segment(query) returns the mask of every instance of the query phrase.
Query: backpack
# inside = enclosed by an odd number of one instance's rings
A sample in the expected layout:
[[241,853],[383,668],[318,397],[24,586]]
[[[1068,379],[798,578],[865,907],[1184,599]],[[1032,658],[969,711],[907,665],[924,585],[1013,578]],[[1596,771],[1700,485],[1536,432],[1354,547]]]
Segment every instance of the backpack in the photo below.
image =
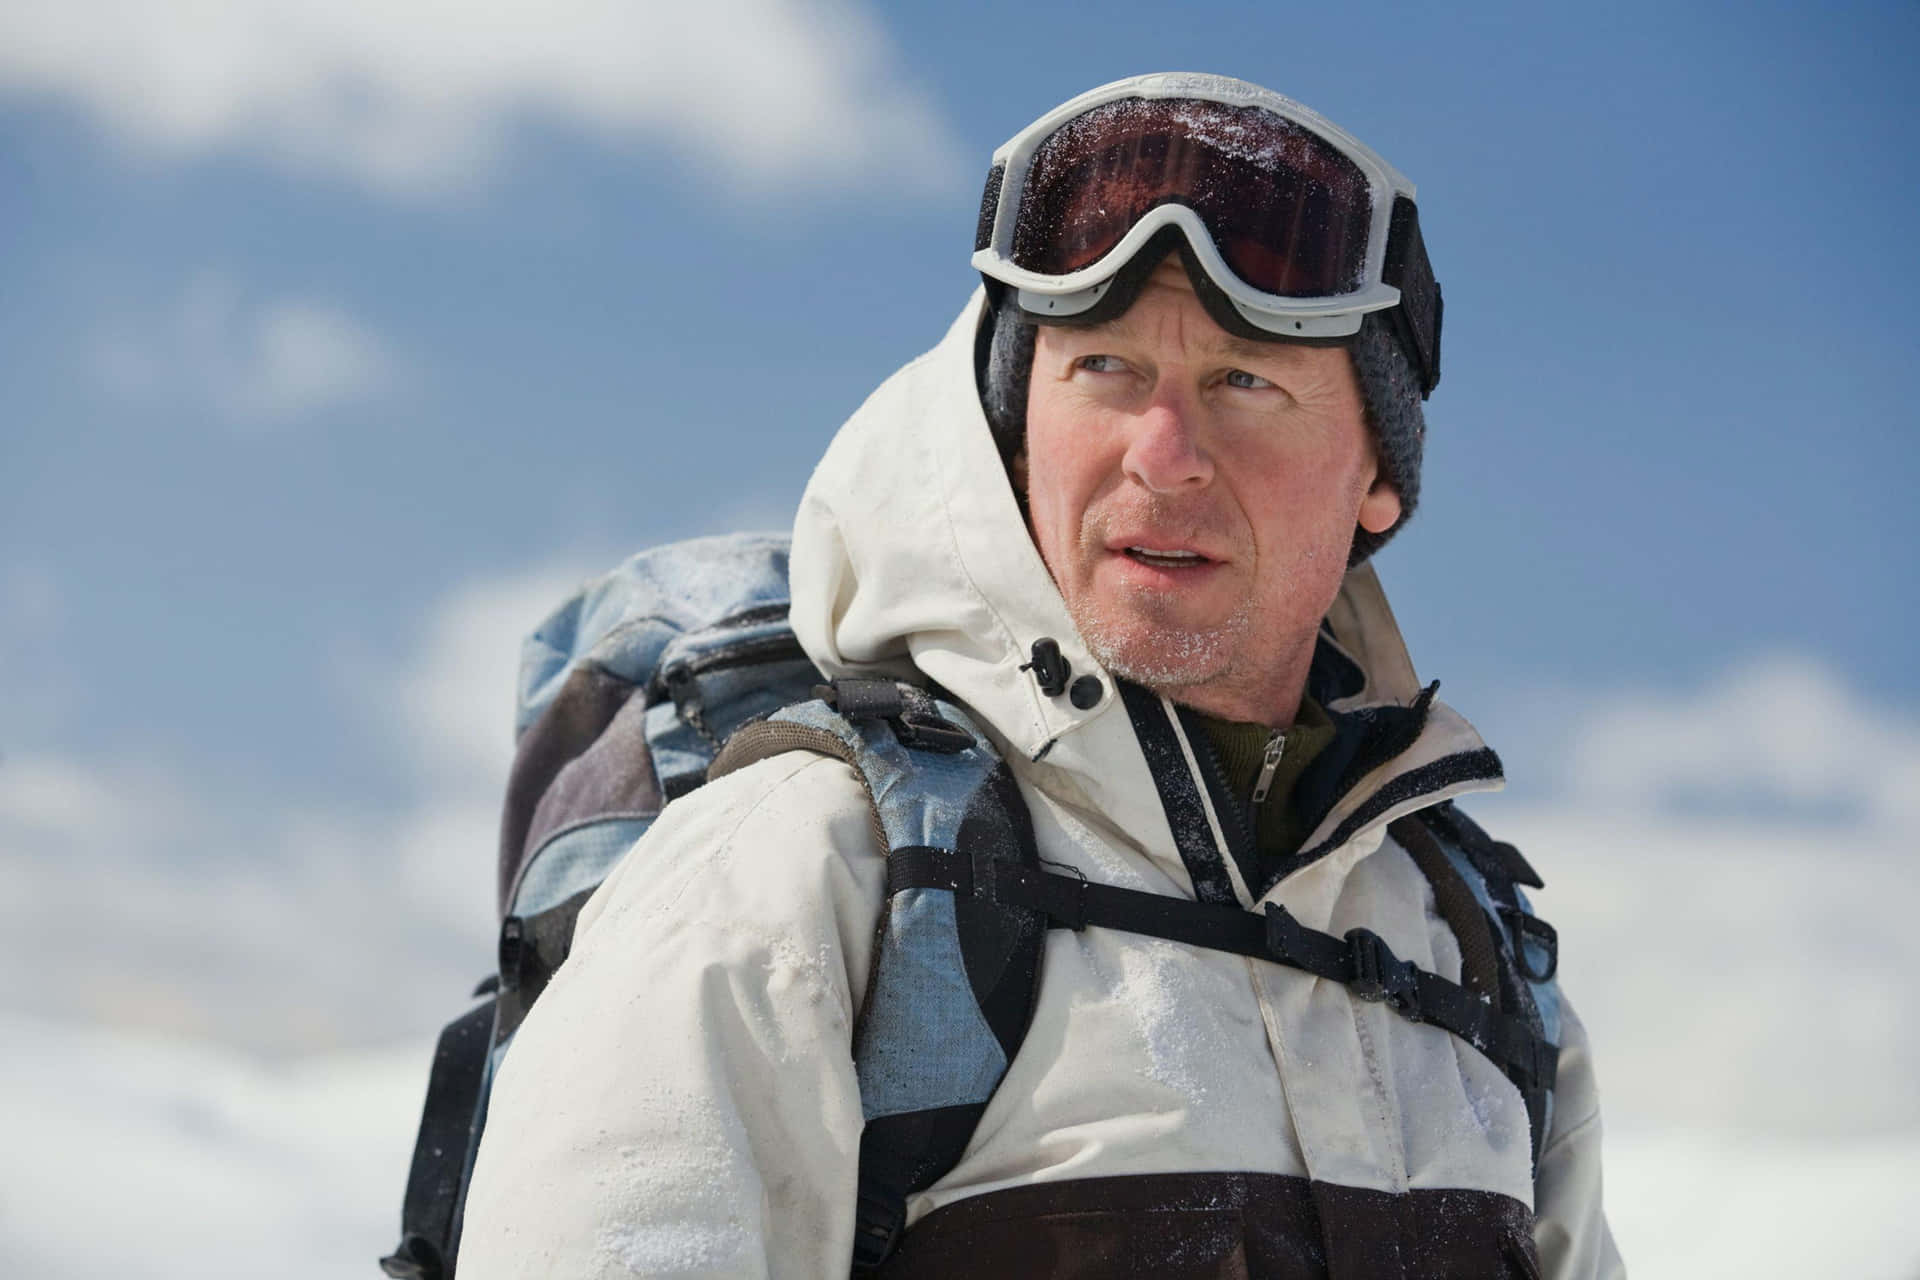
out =
[[1399,960],[1364,928],[1338,938],[1302,926],[1275,904],[1264,914],[1099,884],[1041,866],[1027,812],[1008,766],[965,712],[933,691],[883,678],[822,681],[788,626],[787,538],[737,533],[647,549],[581,589],[539,625],[523,646],[515,723],[516,749],[503,807],[497,874],[500,927],[496,970],[475,989],[476,1004],[445,1027],[437,1044],[402,1210],[402,1241],[380,1264],[396,1280],[453,1280],[467,1190],[497,1068],[528,1011],[568,953],[580,907],[667,804],[719,776],[790,749],[841,758],[867,786],[878,843],[888,851],[887,899],[853,1048],[865,1122],[860,1142],[853,1273],[872,1273],[891,1255],[905,1229],[906,1200],[954,1167],[1023,1039],[1033,1007],[1047,928],[1113,927],[1259,957],[1318,974],[1462,1037],[1502,1066],[1527,1100],[1536,1160],[1548,1126],[1559,1035],[1554,936],[1515,886],[1540,884],[1516,849],[1492,840],[1448,803],[1395,822],[1392,831],[1434,885],[1436,904],[1462,944],[1460,985]]
[[[768,535],[730,535],[645,550],[585,587],[541,623],[523,646],[515,726],[516,749],[503,808],[498,864],[499,966],[474,992],[478,1003],[443,1029],[436,1050],[402,1211],[402,1240],[380,1263],[387,1276],[447,1280],[454,1276],[466,1194],[499,1064],[528,1011],[568,954],[578,910],[669,802],[702,785],[725,743],[722,773],[787,750],[804,749],[846,760],[867,785],[882,845],[897,854],[931,847],[1037,866],[1027,813],[998,754],[963,711],[915,687],[888,680],[822,681],[787,625],[787,539]],[[854,1048],[866,1122],[861,1145],[862,1251],[883,1258],[904,1226],[906,1197],[952,1168],[1025,1033],[1046,925],[1035,913],[911,887],[890,895]]]

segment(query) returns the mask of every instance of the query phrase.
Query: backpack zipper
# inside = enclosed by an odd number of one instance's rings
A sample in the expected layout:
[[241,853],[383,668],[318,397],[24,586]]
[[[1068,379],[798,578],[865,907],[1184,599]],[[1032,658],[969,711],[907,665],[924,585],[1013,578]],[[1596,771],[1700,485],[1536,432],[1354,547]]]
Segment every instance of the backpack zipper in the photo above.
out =
[[786,658],[805,658],[806,654],[798,639],[789,632],[754,638],[718,648],[686,662],[683,666],[693,674],[702,674],[732,666],[774,661]]
[[681,719],[717,750],[722,740],[706,723],[699,687],[699,677],[732,667],[763,664],[784,660],[803,660],[807,655],[792,632],[778,632],[736,642],[662,667],[648,689],[646,706],[654,705],[664,697],[671,699]]
[[807,656],[796,637],[787,632],[753,638],[724,645],[663,668],[656,676],[649,691],[653,702],[669,692],[671,685],[685,679],[736,666],[757,664],[790,659],[801,659]]

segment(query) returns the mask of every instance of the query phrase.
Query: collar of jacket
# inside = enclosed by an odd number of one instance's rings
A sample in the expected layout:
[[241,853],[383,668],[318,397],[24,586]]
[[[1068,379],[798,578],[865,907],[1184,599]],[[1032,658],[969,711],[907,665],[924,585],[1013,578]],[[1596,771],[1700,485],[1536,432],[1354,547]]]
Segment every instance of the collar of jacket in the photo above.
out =
[[[1154,776],[1113,680],[1085,648],[1025,526],[978,400],[973,353],[985,295],[978,289],[939,345],[889,377],[840,429],[811,478],[796,516],[791,571],[793,626],[808,654],[828,676],[881,673],[937,682],[973,711],[1007,754],[1035,763],[1022,773],[1058,797],[1129,832],[1169,830]],[[1345,786],[1307,840],[1303,853],[1316,857],[1409,811],[1455,794],[1501,786],[1498,762],[1463,718],[1435,700],[1411,744]],[[1423,692],[1375,572],[1366,564],[1349,572],[1323,633],[1353,665],[1340,696],[1322,702],[1335,715],[1413,705]],[[1092,674],[1103,686],[1099,702],[1081,709],[1066,695],[1046,697],[1024,665],[1035,639],[1056,641],[1075,679]],[[1184,883],[1188,878],[1170,839],[1147,841],[1149,856]]]

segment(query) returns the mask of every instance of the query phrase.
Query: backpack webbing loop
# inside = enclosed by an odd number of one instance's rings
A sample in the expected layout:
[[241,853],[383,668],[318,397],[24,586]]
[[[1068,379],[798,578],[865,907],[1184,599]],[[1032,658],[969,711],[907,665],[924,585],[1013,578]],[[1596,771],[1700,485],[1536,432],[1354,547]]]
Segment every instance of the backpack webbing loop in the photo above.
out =
[[[1518,907],[1503,905],[1498,910],[1509,931],[1516,965],[1529,982],[1538,984],[1552,981],[1557,972],[1558,956],[1557,932],[1551,924]],[[1530,941],[1546,954],[1545,961],[1536,963],[1525,944]]]

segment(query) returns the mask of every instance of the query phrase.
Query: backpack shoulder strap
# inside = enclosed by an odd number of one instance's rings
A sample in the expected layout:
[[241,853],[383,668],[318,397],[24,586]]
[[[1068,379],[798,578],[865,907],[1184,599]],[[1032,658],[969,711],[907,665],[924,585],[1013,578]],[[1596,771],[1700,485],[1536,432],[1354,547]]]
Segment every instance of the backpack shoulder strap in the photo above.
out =
[[1462,955],[1462,984],[1475,994],[1497,1003],[1500,989],[1498,956],[1493,934],[1484,911],[1464,876],[1448,859],[1443,847],[1425,824],[1408,816],[1393,821],[1388,829],[1430,883],[1435,896],[1437,910],[1454,935]]
[[[1557,1049],[1561,1041],[1557,932],[1535,914],[1521,887],[1544,888],[1544,882],[1515,846],[1495,839],[1449,801],[1396,821],[1389,830],[1433,884],[1438,912],[1451,928],[1461,949],[1463,984],[1480,991],[1493,1007],[1529,1026],[1540,1041]],[[1531,1080],[1514,1077],[1528,1109],[1536,1166],[1552,1121],[1554,1075],[1548,1072]],[[1493,990],[1482,990],[1490,966]]]
[[816,689],[816,700],[788,707],[733,734],[708,774],[714,778],[786,750],[810,750],[848,762],[867,788],[879,844],[888,852],[888,893],[853,1048],[866,1124],[861,1137],[853,1272],[869,1275],[891,1256],[905,1230],[907,1197],[929,1186],[957,1163],[1026,1033],[1034,1001],[1047,919],[1034,908],[977,897],[911,873],[930,862],[965,862],[991,880],[995,865],[1039,868],[1030,819],[1011,774],[991,742],[961,709],[914,686],[887,680],[842,679]]

